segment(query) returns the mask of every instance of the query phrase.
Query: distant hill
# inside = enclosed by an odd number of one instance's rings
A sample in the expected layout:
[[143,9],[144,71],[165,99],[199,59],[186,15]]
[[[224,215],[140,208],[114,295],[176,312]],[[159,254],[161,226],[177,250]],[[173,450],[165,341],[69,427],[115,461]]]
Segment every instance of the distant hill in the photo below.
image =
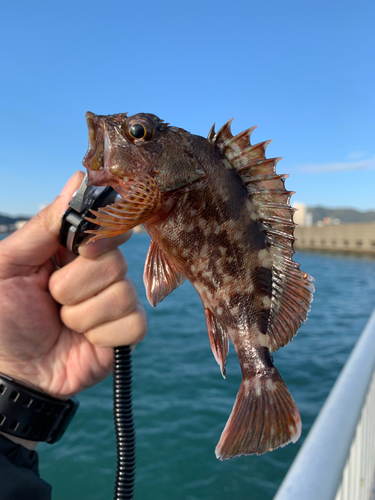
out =
[[0,214],[0,234],[5,234],[10,233],[16,230],[16,226],[17,222],[22,221],[26,221],[30,219],[30,216],[26,216],[20,215],[16,217],[13,217],[9,215]]
[[19,221],[29,220],[30,218],[30,216],[22,216],[22,215],[15,217],[13,217],[9,215],[5,215],[0,213],[0,225],[10,225],[14,224]]
[[313,224],[316,224],[317,221],[323,220],[323,218],[328,217],[340,219],[341,223],[350,223],[371,222],[375,221],[375,211],[362,212],[352,209],[348,209],[342,208],[332,209],[321,207],[307,207],[306,211],[313,214]]

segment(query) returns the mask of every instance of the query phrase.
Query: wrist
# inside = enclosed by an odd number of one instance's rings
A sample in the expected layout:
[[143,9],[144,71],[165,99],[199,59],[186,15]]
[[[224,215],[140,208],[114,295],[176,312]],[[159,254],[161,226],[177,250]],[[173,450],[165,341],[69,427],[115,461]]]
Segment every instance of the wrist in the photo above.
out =
[[0,431],[0,434],[9,440],[17,444],[21,445],[31,451],[34,451],[38,444],[38,442],[36,441],[32,441],[20,438]]
[[70,395],[62,396],[53,392],[48,390],[48,384],[47,379],[44,374],[43,377],[44,384],[39,383],[42,379],[38,370],[36,369],[31,370],[28,366],[25,370],[23,366],[9,366],[5,363],[1,362],[0,365],[0,376],[2,375],[25,387],[42,394],[48,397],[52,397],[59,400],[64,401],[69,399]]

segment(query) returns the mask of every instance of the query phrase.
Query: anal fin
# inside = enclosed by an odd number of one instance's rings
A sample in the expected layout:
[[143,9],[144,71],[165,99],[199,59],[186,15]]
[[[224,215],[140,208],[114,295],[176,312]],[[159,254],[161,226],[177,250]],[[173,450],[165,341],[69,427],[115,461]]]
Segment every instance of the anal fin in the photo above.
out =
[[220,367],[223,378],[226,378],[226,370],[225,366],[227,358],[229,347],[229,341],[228,334],[219,321],[208,308],[204,307],[204,311],[205,315],[209,339],[213,354],[215,359]]
[[295,403],[290,393],[275,367],[264,375],[242,380],[240,388],[231,414],[224,429],[215,451],[217,459],[224,460],[234,457],[255,454],[259,455],[298,440],[301,433],[301,419]]
[[152,240],[151,241],[146,259],[143,278],[146,291],[147,298],[150,304],[154,307],[164,299],[168,295],[185,281],[185,277],[169,259],[163,250]]

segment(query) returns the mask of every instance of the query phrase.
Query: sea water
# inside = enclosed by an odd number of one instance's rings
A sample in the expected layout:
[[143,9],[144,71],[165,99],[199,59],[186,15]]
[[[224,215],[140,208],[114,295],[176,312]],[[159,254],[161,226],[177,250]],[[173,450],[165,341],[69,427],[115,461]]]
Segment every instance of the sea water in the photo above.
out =
[[[241,379],[236,353],[231,345],[227,366],[227,379],[223,380],[209,345],[202,305],[193,287],[187,281],[154,309],[147,304],[142,279],[143,267],[149,243],[148,234],[137,234],[122,247],[129,264],[128,274],[135,282],[149,318],[149,335],[135,350],[133,357],[134,412],[137,437],[137,466],[135,492],[135,500],[271,500],[307,434],[375,305],[375,260],[363,257],[298,252],[295,257],[301,268],[315,278],[316,291],[309,318],[292,343],[274,354],[275,364],[288,386],[299,408],[303,424],[302,438],[297,443],[261,456],[244,457],[221,462],[215,458],[214,450],[233,405]],[[41,476],[53,485],[53,500],[107,500],[113,498],[116,464],[116,448],[112,412],[112,378],[79,395],[80,408],[62,440],[54,445],[39,444]]]

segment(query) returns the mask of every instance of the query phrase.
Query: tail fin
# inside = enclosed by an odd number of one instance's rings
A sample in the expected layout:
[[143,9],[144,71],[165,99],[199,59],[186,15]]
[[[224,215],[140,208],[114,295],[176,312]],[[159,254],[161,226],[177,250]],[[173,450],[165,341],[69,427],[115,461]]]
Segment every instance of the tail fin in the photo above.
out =
[[266,375],[249,379],[243,379],[231,414],[223,431],[215,451],[217,459],[224,460],[234,457],[255,454],[259,455],[298,440],[301,433],[301,419],[295,403],[286,385],[276,369],[272,368]]

